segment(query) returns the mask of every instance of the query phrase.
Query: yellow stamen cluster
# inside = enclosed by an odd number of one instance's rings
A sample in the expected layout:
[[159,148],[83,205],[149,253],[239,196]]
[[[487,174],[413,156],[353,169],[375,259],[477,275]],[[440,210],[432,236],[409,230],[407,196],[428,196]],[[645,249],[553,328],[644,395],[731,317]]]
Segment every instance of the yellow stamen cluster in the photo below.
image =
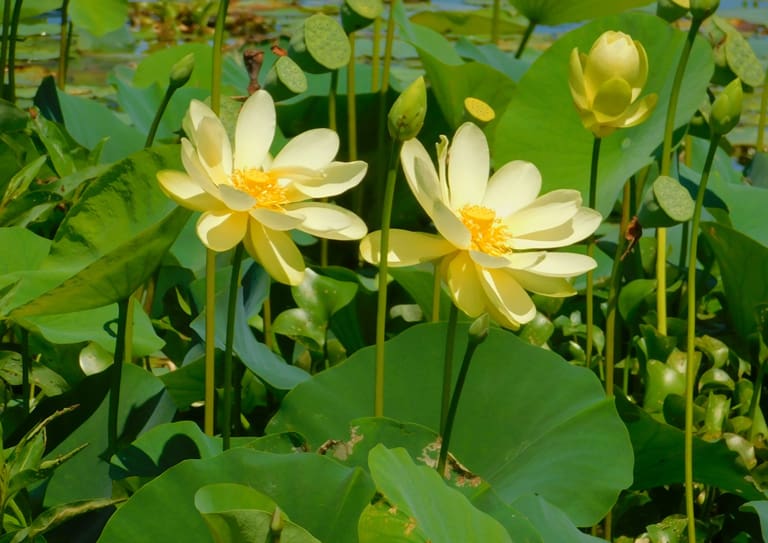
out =
[[280,186],[277,178],[269,172],[265,172],[258,169],[249,169],[245,170],[236,170],[232,173],[231,180],[234,187],[249,194],[256,199],[256,207],[281,210],[284,204],[288,203],[285,187]]
[[467,227],[471,234],[472,244],[472,249],[494,256],[500,256],[508,253],[512,250],[506,243],[509,237],[509,233],[506,227],[496,215],[492,209],[477,205],[466,205],[459,210],[462,223]]

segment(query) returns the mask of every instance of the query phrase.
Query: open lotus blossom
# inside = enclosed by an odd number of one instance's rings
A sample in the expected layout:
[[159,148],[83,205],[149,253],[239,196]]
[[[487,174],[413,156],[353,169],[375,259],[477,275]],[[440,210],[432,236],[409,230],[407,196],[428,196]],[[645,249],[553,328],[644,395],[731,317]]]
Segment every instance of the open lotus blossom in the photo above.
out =
[[[417,139],[407,140],[402,149],[401,158],[406,178],[415,196],[434,223],[439,234],[421,233],[392,229],[387,259],[390,266],[408,266],[439,259],[440,272],[457,307],[473,318],[487,312],[504,327],[515,328],[533,319],[536,309],[527,291],[557,297],[573,295],[575,291],[568,279],[596,268],[593,258],[579,254],[546,250],[566,246],[584,239],[593,233],[601,222],[600,213],[581,205],[582,199],[579,191],[561,189],[539,196],[542,180],[538,169],[527,161],[514,161],[505,165],[488,178],[490,162],[487,141],[482,131],[474,124],[464,123],[457,131],[449,151],[447,139],[443,136],[438,146],[438,164],[436,169],[424,147]],[[363,259],[375,264],[379,261],[380,232],[373,232],[360,243]]]
[[323,238],[338,240],[358,240],[368,232],[364,222],[353,213],[338,206],[310,200],[335,196],[357,185],[366,174],[367,164],[361,161],[345,163],[332,161],[340,148],[337,133],[328,129],[313,129],[298,135],[286,144],[273,159],[269,153],[276,127],[276,114],[273,100],[267,92],[259,90],[246,100],[238,116],[234,138],[234,153],[224,126],[212,110],[200,101],[192,100],[184,125],[187,136],[181,143],[181,156],[186,172],[165,170],[158,173],[159,184],[167,194],[182,206],[202,212],[197,224],[197,234],[205,246],[215,251],[226,251],[243,241],[247,251],[279,282],[295,285],[302,281],[305,267],[303,258],[288,231],[295,229]]
[[594,43],[588,55],[579,52],[577,47],[573,49],[570,58],[569,84],[573,99],[583,125],[597,137],[606,137],[618,128],[635,126],[647,119],[653,111],[659,96],[651,94],[639,99],[648,75],[648,61],[646,52],[641,43],[622,32],[605,31]]

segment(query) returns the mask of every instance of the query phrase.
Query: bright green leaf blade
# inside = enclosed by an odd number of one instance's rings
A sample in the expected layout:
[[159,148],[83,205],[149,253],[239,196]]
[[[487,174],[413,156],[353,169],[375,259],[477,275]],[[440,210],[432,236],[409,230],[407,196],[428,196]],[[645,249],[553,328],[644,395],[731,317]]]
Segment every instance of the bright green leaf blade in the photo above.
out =
[[502,543],[512,541],[509,534],[495,519],[473,507],[466,498],[457,491],[447,486],[435,470],[425,466],[417,466],[403,448],[389,449],[379,444],[369,454],[369,465],[371,474],[378,491],[384,495],[385,499],[398,508],[403,510],[413,519],[416,531],[425,535],[428,541],[448,541],[457,540],[468,543],[492,541]]
[[[631,483],[632,453],[626,430],[617,415],[613,405],[592,373],[569,365],[553,353],[526,344],[507,332],[492,329],[488,338],[475,354],[457,415],[452,451],[471,470],[487,480],[506,501],[531,493],[539,493],[566,513],[577,525],[588,525],[598,520],[613,503],[620,490]],[[374,348],[357,351],[345,362],[300,385],[285,398],[280,410],[268,427],[269,432],[294,431],[302,433],[315,448],[328,439],[346,439],[349,421],[372,414]],[[414,326],[387,343],[385,379],[385,414],[398,420],[414,422],[435,429],[438,425],[443,366],[443,349],[446,327],[445,323]],[[466,346],[466,326],[459,326],[456,349],[457,358]],[[547,394],[542,393],[542,383],[547,383]]]
[[758,515],[759,518],[761,531],[764,539],[768,539],[768,500],[762,500],[758,501],[751,501],[744,504],[739,508],[744,511],[751,510]]
[[291,289],[294,299],[299,307],[306,309],[319,321],[324,321],[353,300],[358,289],[358,284],[350,282],[338,280],[318,274],[310,269],[306,269],[304,280],[301,284]]
[[[338,543],[357,543],[357,519],[374,494],[373,484],[368,476],[358,468],[351,469],[322,456],[311,454],[271,454],[236,447],[213,458],[182,462],[141,488],[112,516],[99,539],[99,543],[134,543],[138,541],[184,541],[188,543],[209,543],[213,541],[202,519],[195,509],[193,500],[195,492],[204,485],[223,482],[244,483],[267,494],[278,503],[288,516],[322,541]],[[146,519],[163,510],[163,522],[147,523]]]
[[511,505],[517,510],[526,515],[539,531],[545,543],[589,543],[604,542],[604,540],[582,533],[562,511],[552,505],[540,496],[532,495],[525,495],[515,500]]
[[746,340],[757,328],[755,308],[760,303],[768,302],[768,248],[736,230],[716,223],[702,223],[702,234],[713,251],[718,262],[728,305],[728,315],[736,331]]
[[70,18],[75,26],[87,31],[92,34],[99,36],[118,29],[126,24],[128,19],[128,0],[71,0],[68,10]]
[[[659,93],[658,105],[647,121],[633,128],[621,129],[602,139],[599,165],[597,207],[605,215],[612,207],[627,178],[651,161],[651,156],[662,140],[667,104],[685,33],[671,29],[663,20],[645,13],[628,13],[595,21],[564,35],[534,63],[518,84],[517,90],[498,125],[492,144],[492,154],[496,168],[512,160],[529,160],[539,168],[543,177],[543,192],[563,188],[580,189],[586,202],[593,135],[584,128],[574,106],[568,83],[568,59],[574,46],[583,52],[589,51],[593,41],[605,30],[624,31],[643,43],[648,55],[649,77],[642,94]],[[710,46],[699,37],[694,45],[683,82],[680,100],[674,126],[680,126],[689,121],[705,92],[714,68]]]
[[[217,543],[240,543],[246,541],[262,542],[270,540],[273,534],[270,529],[276,507],[275,502],[266,495],[248,486],[231,483],[220,483],[202,487],[194,495],[195,506],[203,517]],[[286,543],[321,543],[305,530],[291,521],[281,512],[281,529],[279,533],[280,541]]]
[[622,12],[633,8],[650,4],[653,0],[510,0],[511,4],[530,20],[538,24],[551,25],[556,25],[564,23],[586,20]]

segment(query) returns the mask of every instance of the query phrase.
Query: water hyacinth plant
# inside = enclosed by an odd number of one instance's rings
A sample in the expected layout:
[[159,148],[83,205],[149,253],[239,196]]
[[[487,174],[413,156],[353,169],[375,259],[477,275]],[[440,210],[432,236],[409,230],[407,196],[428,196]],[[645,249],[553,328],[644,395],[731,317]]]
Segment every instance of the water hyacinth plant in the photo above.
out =
[[[763,2],[684,0],[515,0],[483,6],[347,0],[335,6],[256,5],[252,2],[4,2],[0,48],[0,411],[3,447],[0,483],[0,542],[128,543],[137,541],[350,543],[413,542],[649,543],[765,540],[768,521],[765,366],[768,355],[768,239],[762,214],[768,203],[765,148],[766,66]],[[111,46],[140,44],[135,60],[108,56]],[[95,51],[110,73],[83,74]],[[48,65],[37,59],[49,49],[59,56]]]

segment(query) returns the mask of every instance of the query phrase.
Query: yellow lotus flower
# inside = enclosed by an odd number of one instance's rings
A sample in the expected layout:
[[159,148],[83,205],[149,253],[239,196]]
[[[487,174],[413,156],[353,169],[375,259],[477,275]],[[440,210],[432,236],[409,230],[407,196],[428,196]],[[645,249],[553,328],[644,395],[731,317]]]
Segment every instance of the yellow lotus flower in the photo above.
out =
[[310,198],[323,198],[337,195],[357,185],[365,175],[368,166],[363,162],[332,162],[339,148],[338,134],[328,129],[309,130],[289,141],[273,159],[268,155],[277,123],[274,103],[269,93],[259,90],[245,101],[236,123],[234,153],[224,127],[213,111],[200,101],[193,100],[183,124],[189,139],[182,138],[181,155],[186,172],[163,170],[157,174],[162,189],[181,206],[203,212],[197,223],[197,232],[203,244],[214,251],[226,251],[243,241],[248,252],[279,282],[296,285],[302,281],[305,267],[303,258],[288,232],[295,229],[320,237],[337,240],[358,240],[366,234],[367,228],[361,219],[349,211],[328,203],[313,202]]
[[[549,252],[545,249],[564,247],[584,239],[595,231],[601,220],[599,212],[581,206],[582,200],[579,191],[562,189],[540,196],[541,176],[537,168],[529,162],[514,161],[505,165],[488,178],[490,162],[487,141],[482,131],[473,123],[464,123],[457,131],[449,151],[447,139],[443,136],[438,146],[438,164],[436,169],[424,147],[416,138],[405,142],[400,154],[405,176],[415,196],[434,223],[438,235],[392,229],[387,259],[390,266],[407,266],[440,259],[440,270],[455,305],[471,317],[487,312],[504,327],[515,328],[535,317],[536,309],[527,291],[558,297],[576,293],[567,279],[594,269],[596,262],[588,256],[565,252]],[[379,260],[380,232],[374,232],[361,241],[361,254],[366,261],[377,264]]]
[[648,73],[648,62],[645,50],[641,44],[622,32],[608,31],[601,35],[593,45],[588,55],[580,54],[577,47],[572,50],[570,61],[569,86],[578,112],[584,126],[598,137],[605,137],[618,128],[635,126],[649,117],[655,106],[658,98],[656,94],[651,94],[638,101],[639,96],[646,82]]

